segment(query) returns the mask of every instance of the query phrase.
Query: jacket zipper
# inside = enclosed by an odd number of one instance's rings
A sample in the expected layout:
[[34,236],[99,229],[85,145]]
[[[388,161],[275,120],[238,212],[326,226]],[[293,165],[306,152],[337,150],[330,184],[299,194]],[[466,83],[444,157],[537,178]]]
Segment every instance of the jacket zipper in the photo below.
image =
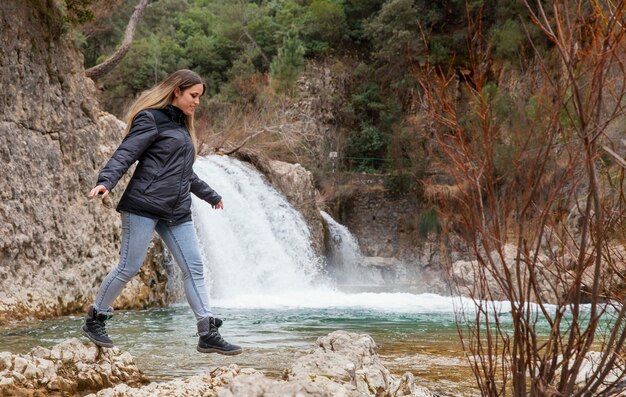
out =
[[186,130],[184,134],[185,143],[183,148],[184,152],[184,160],[183,169],[181,173],[181,177],[179,185],[179,191],[174,205],[172,209],[171,216],[172,220],[169,221],[172,222],[173,220],[175,210],[177,207],[179,203],[182,189],[183,185],[183,181],[185,176],[185,172],[187,168],[186,163],[187,165],[187,149],[188,137],[188,133]]

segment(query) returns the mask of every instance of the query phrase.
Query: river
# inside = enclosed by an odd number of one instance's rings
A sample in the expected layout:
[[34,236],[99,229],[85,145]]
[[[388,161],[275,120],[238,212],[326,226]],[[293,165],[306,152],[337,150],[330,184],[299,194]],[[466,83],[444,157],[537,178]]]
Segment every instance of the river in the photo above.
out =
[[[457,299],[431,294],[417,294],[400,285],[374,284],[359,267],[360,253],[355,239],[326,213],[321,214],[329,227],[333,243],[329,258],[318,257],[312,250],[309,231],[303,218],[267,180],[250,165],[225,157],[199,158],[195,166],[196,173],[224,197],[225,210],[215,210],[203,201],[193,199],[194,220],[205,261],[206,277],[213,312],[225,320],[222,333],[225,339],[244,347],[244,354],[232,357],[196,353],[195,319],[184,301],[170,307],[118,312],[106,327],[116,346],[131,353],[140,367],[151,380],[160,381],[197,374],[216,366],[235,364],[262,370],[271,376],[279,377],[295,358],[312,349],[315,338],[339,329],[370,334],[378,344],[380,357],[391,372],[399,375],[409,370],[415,375],[419,384],[443,395],[456,396],[478,395],[457,335],[454,312],[459,303]],[[80,337],[81,317],[69,316],[0,328],[0,351],[23,353],[38,345],[47,347],[71,337]]]

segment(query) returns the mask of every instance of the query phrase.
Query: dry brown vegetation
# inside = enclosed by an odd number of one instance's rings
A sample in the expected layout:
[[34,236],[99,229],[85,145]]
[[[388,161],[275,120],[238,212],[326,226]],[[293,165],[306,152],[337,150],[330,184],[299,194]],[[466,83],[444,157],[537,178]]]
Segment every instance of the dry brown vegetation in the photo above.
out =
[[295,99],[277,94],[269,82],[260,76],[253,81],[240,82],[239,89],[247,93],[248,99],[237,103],[225,103],[214,99],[200,112],[197,123],[198,137],[202,154],[216,153],[233,154],[242,148],[264,154],[269,157],[289,161],[297,162],[311,150],[310,143],[318,138],[315,129],[310,127],[316,125],[311,115],[298,109]]
[[[457,74],[426,65],[415,73],[424,91],[421,104],[435,124],[423,126],[425,134],[432,140],[431,155],[435,167],[448,175],[449,187],[426,186],[427,195],[436,199],[447,230],[458,234],[476,259],[465,270],[471,273],[472,285],[458,292],[469,295],[475,305],[459,309],[459,333],[483,396],[569,396],[610,395],[624,389],[623,353],[626,336],[623,278],[624,271],[623,252],[625,223],[624,162],[618,153],[622,142],[615,141],[614,126],[623,123],[626,75],[625,2],[556,1],[526,4],[532,20],[551,42],[549,57],[535,56],[522,63],[531,65],[521,77],[517,92],[507,92],[489,82],[489,43],[483,43],[479,19],[469,19],[471,79],[463,81],[459,91]],[[493,299],[504,299],[503,307],[493,303]],[[540,60],[551,59],[552,65]]]

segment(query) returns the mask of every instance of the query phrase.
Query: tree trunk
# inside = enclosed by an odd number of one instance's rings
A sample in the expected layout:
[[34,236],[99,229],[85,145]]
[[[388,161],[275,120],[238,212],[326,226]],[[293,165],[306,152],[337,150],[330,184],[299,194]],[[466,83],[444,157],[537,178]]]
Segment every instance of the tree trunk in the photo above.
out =
[[124,38],[119,48],[108,59],[101,63],[86,70],[86,76],[94,80],[97,80],[107,74],[116,66],[120,63],[130,48],[132,43],[136,27],[146,7],[149,0],[140,0],[133,13],[130,19],[125,32]]

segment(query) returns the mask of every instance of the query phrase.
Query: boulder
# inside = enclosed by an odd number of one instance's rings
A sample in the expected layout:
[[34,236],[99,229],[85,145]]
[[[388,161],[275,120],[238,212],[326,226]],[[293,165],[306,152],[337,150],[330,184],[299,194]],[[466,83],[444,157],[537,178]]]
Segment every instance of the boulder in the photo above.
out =
[[76,338],[71,338],[49,349],[41,347],[35,347],[27,354],[14,354],[7,352],[0,352],[0,395],[4,396],[19,395],[31,395],[36,392],[43,394],[52,394],[57,393],[65,395],[95,391],[118,384],[137,385],[147,382],[145,377],[135,364],[131,355],[116,348],[106,349],[99,348],[92,344],[85,345]]
[[182,396],[216,396],[215,390],[220,387],[230,382],[235,377],[244,375],[248,376],[259,373],[252,369],[242,369],[234,364],[227,367],[220,367],[213,370],[202,375],[198,375],[183,379],[178,379],[161,383],[153,382],[147,385],[139,387],[132,387],[126,384],[121,384],[114,387],[102,390],[94,394],[91,394],[86,397],[159,397]]
[[[473,291],[472,293],[479,297],[485,292],[479,290],[480,283],[478,281],[483,271],[481,265],[478,261],[458,260],[452,264],[452,275],[454,283],[462,294],[466,296],[466,291]],[[557,301],[557,296],[559,284],[554,275],[549,272],[544,264],[549,262],[545,256],[541,256],[534,271],[540,276],[537,277],[538,285],[538,292],[541,300],[546,303],[553,303]],[[503,248],[502,253],[502,257],[495,252],[489,253],[493,259],[493,267],[502,275],[505,266],[513,275],[517,274],[515,263],[517,252],[517,247],[512,244],[506,244]],[[500,288],[492,271],[485,271],[485,277],[490,293],[490,299],[495,300],[507,300],[507,294]],[[522,265],[521,271],[524,275],[528,270]]]
[[[483,273],[489,293],[489,300],[508,300],[506,292],[499,285],[494,276],[494,271],[503,276],[505,266],[515,279],[519,271],[522,280],[527,280],[531,268],[523,260],[516,264],[517,252],[517,246],[509,243],[504,245],[501,256],[496,251],[490,252],[493,264],[488,267],[483,266],[476,260],[458,260],[453,262],[451,270],[452,280],[462,295],[467,295],[471,292],[475,297],[481,297],[485,292],[485,287],[478,282]],[[577,259],[570,253],[566,252],[556,253],[542,250],[532,268],[537,284],[536,294],[531,295],[531,300],[544,303],[555,304],[567,298],[567,291],[574,282],[581,282],[583,293],[591,291],[594,281],[594,266],[587,266],[584,270],[580,281],[576,280],[573,270]],[[608,262],[606,258],[601,258],[603,271],[602,288],[608,291],[624,291],[624,281],[623,276],[626,266],[623,258],[626,258],[626,248],[622,245],[608,245],[607,250],[612,262]]]
[[269,179],[278,190],[283,193],[292,206],[302,214],[308,225],[311,233],[311,243],[316,253],[323,254],[324,238],[324,230],[323,221],[315,200],[316,192],[311,172],[307,170],[299,164],[295,164],[274,160],[269,160],[266,172]]
[[392,375],[383,365],[376,352],[377,348],[375,342],[369,335],[346,332],[341,330],[317,339],[315,348],[308,354],[298,359],[289,370],[285,371],[283,380],[268,379],[258,374],[234,378],[232,382],[218,390],[218,397],[227,397],[244,396],[248,397],[277,396],[386,396],[390,397],[411,396],[428,397],[433,395],[428,390],[416,385],[412,374],[408,373],[399,378]]

